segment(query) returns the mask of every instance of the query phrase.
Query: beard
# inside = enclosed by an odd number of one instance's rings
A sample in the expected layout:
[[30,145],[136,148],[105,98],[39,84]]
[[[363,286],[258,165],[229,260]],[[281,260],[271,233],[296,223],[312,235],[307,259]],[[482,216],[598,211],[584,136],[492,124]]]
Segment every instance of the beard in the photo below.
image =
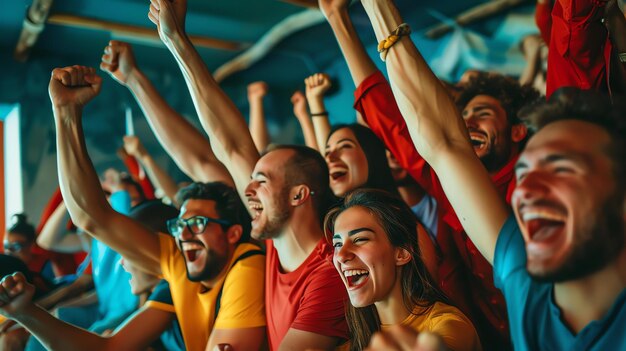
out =
[[[199,282],[213,279],[219,276],[222,271],[228,262],[228,255],[222,255],[211,249],[207,247],[206,252],[205,265],[201,271],[193,274],[190,273],[188,268],[186,264],[187,277],[190,281],[195,282]],[[188,259],[183,255],[185,257],[185,261]]]
[[287,221],[291,215],[288,202],[289,194],[289,188],[285,187],[281,191],[279,196],[272,199],[272,211],[268,211],[266,223],[261,228],[253,229],[253,238],[261,240],[277,238],[283,230]]
[[592,274],[604,268],[616,259],[624,248],[625,225],[623,216],[624,194],[614,195],[595,213],[597,221],[586,229],[575,232],[575,242],[570,252],[559,266],[549,271],[528,273],[535,281],[554,283],[576,280]]

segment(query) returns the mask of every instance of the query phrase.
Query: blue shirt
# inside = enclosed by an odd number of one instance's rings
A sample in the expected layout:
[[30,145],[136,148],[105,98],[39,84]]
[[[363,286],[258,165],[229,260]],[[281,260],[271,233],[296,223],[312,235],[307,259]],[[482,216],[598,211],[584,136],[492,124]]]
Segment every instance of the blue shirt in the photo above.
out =
[[428,195],[424,195],[421,201],[411,207],[413,212],[419,221],[424,227],[431,238],[436,242],[437,231],[438,221],[437,204],[436,200],[432,197]]
[[529,275],[526,269],[526,254],[524,241],[514,216],[510,216],[501,230],[497,241],[494,259],[494,284],[503,292],[507,305],[511,335],[515,350],[626,350],[626,288],[618,297],[611,308],[602,319],[591,322],[576,335],[562,322],[560,308],[554,303],[553,294],[554,284],[534,281]]

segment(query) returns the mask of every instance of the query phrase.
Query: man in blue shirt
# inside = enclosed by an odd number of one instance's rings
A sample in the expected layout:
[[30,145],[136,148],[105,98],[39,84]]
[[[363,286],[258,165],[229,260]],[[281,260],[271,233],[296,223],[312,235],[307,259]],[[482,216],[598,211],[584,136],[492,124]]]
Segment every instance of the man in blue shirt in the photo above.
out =
[[[386,65],[392,89],[416,149],[439,176],[444,190],[468,235],[486,259],[494,265],[495,284],[503,291],[507,304],[512,339],[516,350],[587,350],[626,349],[626,313],[625,309],[626,267],[625,231],[626,208],[626,113],[614,108],[608,99],[575,89],[553,94],[550,102],[535,107],[528,116],[538,131],[528,142],[516,165],[517,184],[512,195],[513,218],[510,210],[493,185],[486,170],[475,154],[463,119],[481,118],[485,107],[502,108],[498,101],[484,97],[480,106],[461,116],[450,96],[430,69],[410,38],[401,37],[389,48],[385,47]],[[404,22],[392,1],[361,0],[378,40],[384,41],[392,31]]]

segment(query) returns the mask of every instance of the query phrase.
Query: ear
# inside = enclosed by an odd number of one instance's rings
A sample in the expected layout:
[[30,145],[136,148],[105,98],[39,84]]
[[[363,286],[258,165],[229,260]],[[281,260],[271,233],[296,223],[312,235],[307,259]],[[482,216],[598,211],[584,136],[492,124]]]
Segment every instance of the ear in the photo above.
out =
[[310,198],[311,192],[307,185],[298,185],[291,188],[289,195],[289,200],[291,205],[295,207],[301,205]]
[[226,233],[226,237],[229,244],[237,244],[241,237],[243,232],[243,229],[241,225],[237,224],[229,227]]
[[514,143],[518,143],[522,141],[527,135],[528,134],[528,130],[525,124],[521,123],[520,123],[513,125],[511,131],[511,138]]
[[396,248],[396,252],[395,256],[396,266],[402,266],[408,263],[412,260],[412,257],[408,250],[407,250],[403,248]]

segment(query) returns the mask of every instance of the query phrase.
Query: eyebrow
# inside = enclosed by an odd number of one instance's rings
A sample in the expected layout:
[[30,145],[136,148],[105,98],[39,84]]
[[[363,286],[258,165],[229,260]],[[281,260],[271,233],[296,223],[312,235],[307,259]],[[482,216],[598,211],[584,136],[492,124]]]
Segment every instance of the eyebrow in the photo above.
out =
[[486,109],[495,110],[496,107],[494,105],[484,103],[486,104],[481,104],[470,109],[466,109],[462,111],[464,115],[472,111],[476,113]]
[[[366,231],[375,232],[371,229],[366,227],[362,227],[360,228],[354,229],[350,231],[347,232],[348,237],[352,236],[361,232]],[[341,237],[339,233],[338,235],[337,233],[333,235],[333,239],[339,238]]]
[[[568,153],[562,153],[560,154],[551,154],[543,158],[539,162],[542,164],[548,164],[561,161],[570,161],[583,166],[586,166],[588,163],[586,158],[582,156],[576,154]],[[514,167],[515,171],[520,170],[518,169],[528,168],[528,164],[522,161],[518,161]]]
[[[349,138],[345,138],[341,139],[334,144],[338,144],[342,142],[347,141],[354,143],[355,143],[355,141]],[[325,149],[329,149],[329,145],[326,145]]]
[[253,177],[261,176],[269,179],[270,177],[266,174],[263,172],[257,172],[253,174],[252,174],[250,178],[251,179],[255,178]]

